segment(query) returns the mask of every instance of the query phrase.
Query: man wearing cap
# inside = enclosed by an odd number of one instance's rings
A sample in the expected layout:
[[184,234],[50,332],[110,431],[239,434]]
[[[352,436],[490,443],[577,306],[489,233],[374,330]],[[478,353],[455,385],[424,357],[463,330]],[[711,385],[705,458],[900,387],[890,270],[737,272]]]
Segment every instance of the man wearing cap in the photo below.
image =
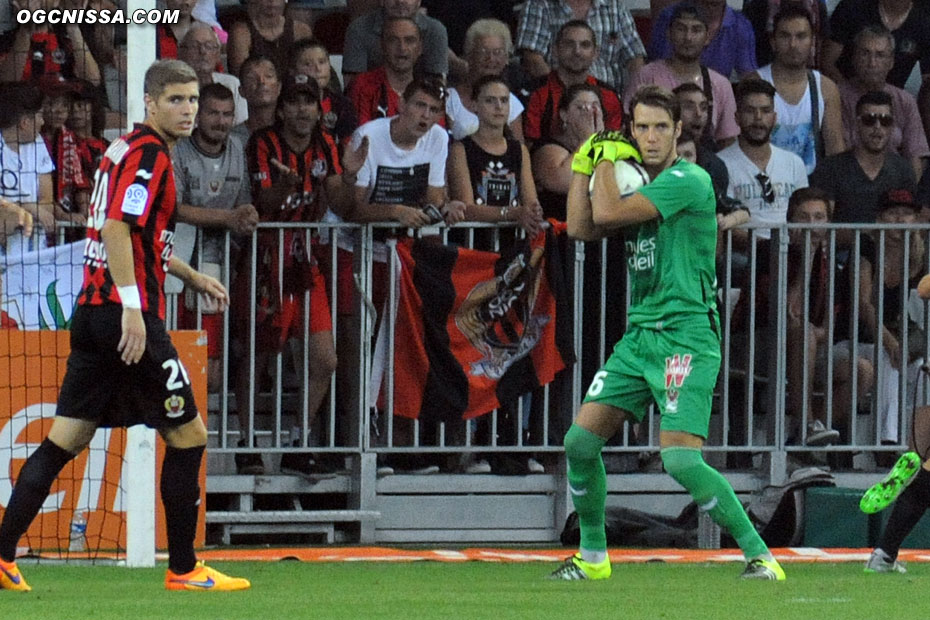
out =
[[708,135],[713,138],[719,149],[734,143],[739,131],[736,121],[736,106],[732,88],[728,79],[701,62],[701,55],[708,42],[708,18],[702,6],[690,0],[686,0],[673,7],[668,27],[668,38],[671,48],[671,54],[668,58],[657,60],[648,64],[637,73],[624,91],[623,101],[630,102],[638,88],[646,84],[656,84],[672,90],[683,83],[694,83],[702,88],[708,103],[709,118]]
[[[894,123],[893,99],[889,93],[881,91],[870,91],[860,97],[855,107],[857,140],[853,149],[824,159],[811,176],[810,185],[826,190],[835,198],[834,221],[845,223],[870,223],[875,221],[881,197],[892,189],[906,189],[913,193],[917,187],[914,172],[909,162],[902,156],[887,149]],[[850,236],[840,235],[848,240]]]
[[[355,196],[354,183],[368,151],[367,139],[346,150],[341,158],[333,136],[323,129],[320,90],[316,81],[302,74],[287,79],[282,86],[275,113],[275,124],[253,134],[245,148],[251,183],[251,193],[261,222],[318,222],[328,208],[339,214],[350,209]],[[237,301],[244,303],[236,332],[247,340],[251,330],[249,304],[255,309],[255,351],[245,350],[245,354],[255,357],[255,368],[264,368],[271,354],[281,351],[289,338],[304,338],[309,349],[309,374],[306,380],[307,406],[312,426],[336,366],[327,288],[314,255],[309,230],[286,229],[282,237],[278,231],[260,232],[255,250],[258,272],[253,289],[251,278],[251,262],[237,277]],[[251,447],[249,393],[253,385],[249,364],[241,364],[236,389],[241,433],[240,446]],[[281,463],[282,469],[307,474],[318,464],[306,454],[293,453]],[[238,473],[262,473],[260,454],[239,452],[235,458]],[[305,323],[305,296],[309,295],[309,321]]]

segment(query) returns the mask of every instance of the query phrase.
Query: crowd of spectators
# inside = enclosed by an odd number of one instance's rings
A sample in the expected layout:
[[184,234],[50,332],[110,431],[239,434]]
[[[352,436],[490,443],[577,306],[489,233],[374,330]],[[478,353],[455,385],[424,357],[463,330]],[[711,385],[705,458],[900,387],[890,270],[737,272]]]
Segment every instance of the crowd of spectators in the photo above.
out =
[[[347,2],[352,19],[340,50],[329,50],[315,35],[307,13],[290,9],[284,0],[244,0],[238,19],[220,16],[210,0],[164,0],[181,18],[157,30],[157,57],[178,57],[193,66],[201,85],[201,104],[193,137],[180,141],[174,155],[181,205],[176,250],[233,282],[239,321],[255,315],[256,351],[246,351],[248,320],[231,346],[255,360],[255,371],[240,363],[235,377],[242,446],[252,448],[255,425],[249,395],[269,359],[295,337],[309,341],[308,425],[295,440],[308,448],[319,434],[319,412],[333,372],[341,389],[351,394],[358,333],[351,237],[306,232],[261,233],[254,249],[247,243],[258,222],[393,222],[410,229],[437,223],[423,207],[433,204],[444,221],[514,222],[532,235],[545,217],[564,219],[572,153],[594,131],[624,128],[625,104],[640,86],[655,83],[675,91],[682,108],[683,149],[712,175],[722,214],[742,210],[752,229],[734,229],[734,273],[745,278],[747,259],[792,213],[792,197],[805,187],[817,188],[793,212],[838,222],[870,224],[906,209],[913,217],[893,221],[925,221],[930,177],[924,174],[930,114],[930,7],[910,0],[841,0],[830,16],[823,0],[748,0],[741,12],[721,0],[654,2],[654,20],[636,20],[621,0],[528,0],[524,2],[373,0]],[[126,33],[118,28],[11,24],[0,38],[0,196],[29,210],[36,223],[30,240],[4,232],[4,252],[18,252],[72,238],[54,234],[59,221],[84,226],[92,201],[94,172],[126,109],[107,82],[125,82]],[[622,243],[608,243],[607,255],[589,252],[585,304],[607,297],[606,309],[623,307]],[[200,307],[210,338],[210,388],[220,385],[221,321]],[[12,8],[115,8],[110,0],[12,0]],[[844,419],[817,408],[802,436],[813,442],[838,439],[829,422]],[[791,329],[814,330],[812,354],[819,354],[824,309],[816,317],[792,317]],[[848,403],[849,363],[837,365],[841,384],[833,402]],[[924,80],[916,97],[904,87],[917,64]],[[610,343],[624,317],[605,309]],[[261,469],[257,454],[245,454],[238,464],[243,472]],[[287,468],[306,471],[322,464],[306,454]],[[810,237],[809,256],[824,262],[822,237]],[[896,335],[889,330],[882,341],[896,369]],[[789,389],[793,409],[805,402],[795,374]],[[374,303],[384,294],[382,266],[376,265]],[[871,388],[873,368],[863,366],[859,395]],[[192,299],[180,311],[182,323],[198,312]],[[860,337],[871,343],[878,330],[873,319]],[[885,425],[882,438],[898,442],[901,431]],[[874,261],[875,248],[860,243],[863,261]],[[889,233],[880,245],[888,252],[899,240]],[[598,360],[583,359],[587,381]],[[330,315],[339,321],[335,346]],[[862,297],[865,279],[849,295]],[[203,243],[195,248],[196,229],[203,230]],[[338,292],[332,312],[327,291]],[[233,234],[226,256],[225,230]],[[720,219],[723,229],[740,220]]]

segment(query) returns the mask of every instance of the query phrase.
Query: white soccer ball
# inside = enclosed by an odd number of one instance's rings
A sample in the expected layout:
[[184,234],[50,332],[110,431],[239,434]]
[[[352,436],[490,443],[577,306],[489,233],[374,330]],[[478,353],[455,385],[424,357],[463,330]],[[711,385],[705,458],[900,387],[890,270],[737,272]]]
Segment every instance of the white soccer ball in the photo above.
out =
[[[634,160],[630,159],[628,160],[617,160],[614,164],[614,176],[622,198],[627,197],[646,184],[650,182],[649,174],[639,163]],[[593,191],[594,181],[596,173],[591,176],[589,184],[589,196]]]

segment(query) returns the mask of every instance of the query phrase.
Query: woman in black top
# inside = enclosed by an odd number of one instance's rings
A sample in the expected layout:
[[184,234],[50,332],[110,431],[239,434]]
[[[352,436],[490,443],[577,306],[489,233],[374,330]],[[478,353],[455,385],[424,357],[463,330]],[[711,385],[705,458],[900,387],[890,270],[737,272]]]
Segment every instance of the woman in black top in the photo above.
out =
[[451,145],[448,164],[450,198],[466,203],[466,220],[488,222],[517,222],[531,236],[535,235],[542,221],[542,210],[537,199],[528,149],[523,144],[507,135],[509,109],[510,89],[499,76],[487,76],[478,80],[473,88],[472,96],[479,125],[477,132]]

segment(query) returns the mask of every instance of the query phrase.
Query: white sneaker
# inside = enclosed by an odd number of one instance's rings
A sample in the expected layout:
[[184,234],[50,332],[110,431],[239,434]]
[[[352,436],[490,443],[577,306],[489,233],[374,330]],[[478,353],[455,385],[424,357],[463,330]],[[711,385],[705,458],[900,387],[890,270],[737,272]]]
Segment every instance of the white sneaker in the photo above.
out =
[[477,460],[470,463],[464,468],[464,473],[469,474],[489,474],[493,471],[487,460],[481,459],[482,460]]
[[811,446],[819,446],[833,444],[839,440],[840,434],[837,430],[826,427],[822,421],[814,419],[810,421],[807,428],[806,445]]
[[439,473],[440,469],[438,465],[428,465],[423,467],[410,470],[403,473],[414,475],[430,475],[434,474]]
[[388,465],[381,465],[377,467],[376,474],[379,477],[394,475],[395,471],[394,468]]
[[545,467],[534,458],[530,457],[527,462],[527,469],[528,473],[533,474],[545,474]]
[[907,573],[906,566],[896,560],[892,560],[882,549],[876,548],[871,554],[864,568],[864,572],[869,573]]

